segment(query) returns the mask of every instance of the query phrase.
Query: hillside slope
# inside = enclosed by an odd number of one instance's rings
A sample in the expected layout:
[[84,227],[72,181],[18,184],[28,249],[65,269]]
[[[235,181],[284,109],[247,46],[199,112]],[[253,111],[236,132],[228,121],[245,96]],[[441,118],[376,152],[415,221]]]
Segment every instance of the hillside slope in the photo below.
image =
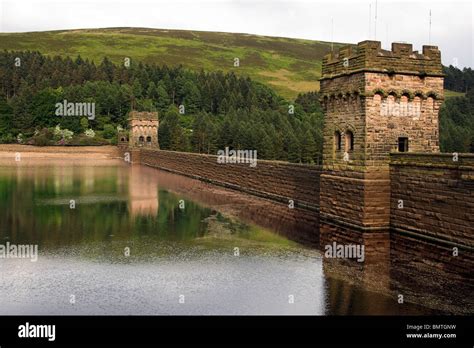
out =
[[[131,58],[132,62],[141,61],[151,63],[174,65],[181,65],[196,70],[203,69],[209,71],[221,70],[226,71],[234,71],[239,74],[247,75],[256,80],[270,85],[284,97],[293,98],[299,93],[320,89],[318,81],[321,71],[321,59],[331,48],[331,44],[327,42],[230,33],[138,28],[108,28],[20,33],[0,33],[0,50],[37,50],[46,55],[58,55],[75,57],[79,54],[98,63],[106,56],[116,63],[122,63],[125,57]],[[234,58],[239,58],[240,67],[234,67]],[[342,45],[335,43],[335,48]]]

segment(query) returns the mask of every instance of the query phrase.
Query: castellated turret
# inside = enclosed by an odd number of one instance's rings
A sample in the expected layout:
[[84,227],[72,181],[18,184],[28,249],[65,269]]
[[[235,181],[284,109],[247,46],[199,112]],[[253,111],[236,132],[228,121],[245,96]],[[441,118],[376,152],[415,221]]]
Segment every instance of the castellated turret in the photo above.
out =
[[349,163],[361,165],[388,165],[388,154],[392,151],[431,152],[439,152],[438,112],[443,98],[443,78],[440,52],[436,46],[423,46],[423,55],[413,50],[411,44],[393,43],[391,51],[383,50],[379,41],[364,41],[355,46],[342,47],[337,53],[328,54],[323,60],[321,84],[321,94],[326,113],[324,159],[324,164],[340,163],[346,151],[349,155]]
[[130,137],[129,143],[131,147],[146,147],[157,148],[159,147],[158,136],[159,121],[158,116],[158,112],[143,112],[131,111],[129,115]]
[[436,46],[423,46],[422,53],[414,51],[411,44],[393,42],[391,51],[381,49],[381,43],[377,41],[364,41],[354,45],[344,47],[324,57],[320,82],[321,101],[325,112],[323,166],[325,173],[322,178],[321,197],[321,214],[344,219],[351,224],[364,227],[387,227],[389,223],[389,200],[390,196],[388,179],[389,157],[390,152],[439,152],[438,112],[443,99],[443,78],[440,52]]

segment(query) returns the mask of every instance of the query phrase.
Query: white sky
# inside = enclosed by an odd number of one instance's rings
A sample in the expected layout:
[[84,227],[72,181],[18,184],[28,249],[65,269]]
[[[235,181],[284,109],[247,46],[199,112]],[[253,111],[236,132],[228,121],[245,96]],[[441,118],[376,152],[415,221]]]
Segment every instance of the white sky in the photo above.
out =
[[[321,40],[356,43],[366,39],[374,39],[375,16],[375,0],[343,1],[315,0],[311,1],[301,0],[292,1],[248,0],[153,0],[0,0],[0,32],[16,32],[87,28],[122,27],[139,27],[234,32]],[[440,46],[444,65],[456,64],[460,67],[469,66],[474,67],[473,23],[474,11],[472,0],[430,1],[378,0],[377,39],[381,41],[384,48],[389,48],[392,41],[403,41],[413,43],[415,50],[421,50],[422,44],[429,44],[429,11],[432,10],[431,44]],[[372,21],[369,20],[369,4],[372,4]],[[332,18],[334,22],[334,31],[331,24]],[[371,32],[369,33],[369,21],[371,24]]]

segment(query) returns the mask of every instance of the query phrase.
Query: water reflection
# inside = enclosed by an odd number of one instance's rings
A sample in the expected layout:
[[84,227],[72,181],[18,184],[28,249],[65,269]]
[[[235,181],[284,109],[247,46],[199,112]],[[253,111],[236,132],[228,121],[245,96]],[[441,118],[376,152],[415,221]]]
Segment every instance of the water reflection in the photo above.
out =
[[144,172],[144,167],[137,165],[135,165],[130,168],[129,177],[130,182],[128,186],[129,190],[129,211],[131,216],[145,215],[156,216],[158,212],[159,201],[158,196],[158,183],[153,176],[147,175]]
[[[20,166],[0,167],[0,240],[18,244],[39,243],[41,256],[36,264],[26,260],[6,259],[0,261],[0,314],[325,314],[325,291],[319,254],[303,248],[271,231],[229,215],[226,206],[198,200],[194,195],[204,195],[198,182],[147,168],[119,164],[103,166],[75,165],[50,162],[50,166],[29,164]],[[178,304],[179,295],[186,295],[186,305]],[[70,294],[76,295],[76,305],[69,304]],[[289,304],[289,294],[296,298],[295,303]],[[129,248],[130,256],[125,257],[124,248]],[[75,208],[71,209],[70,200],[75,200]],[[185,207],[179,207],[182,199]]]
[[[39,243],[41,256],[37,263],[12,259],[0,260],[0,314],[332,314],[411,314],[472,312],[472,287],[462,272],[462,257],[456,264],[458,268],[434,261],[438,252],[425,245],[425,253],[407,252],[414,243],[386,233],[362,234],[331,225],[321,229],[317,213],[289,208],[284,204],[268,201],[143,166],[130,166],[117,162],[80,164],[45,161],[38,163],[28,162],[18,166],[0,166],[0,241],[22,244]],[[365,244],[365,263],[324,258],[315,246],[332,242]],[[450,281],[454,278],[458,295],[451,296],[428,281],[429,275],[436,283],[443,276]],[[406,303],[401,306],[396,300],[399,293],[405,294]],[[79,301],[73,306],[68,302],[72,293]],[[178,304],[179,295],[186,295],[186,305]],[[294,239],[303,242],[311,248],[295,243]],[[124,256],[125,247],[130,250],[130,256]],[[70,201],[75,201],[75,208],[71,209]],[[415,279],[422,279],[423,287],[418,283]]]
[[[380,232],[363,232],[323,223],[321,227],[321,247],[334,242],[345,244],[360,244],[365,246],[365,259],[363,263],[359,263],[354,260],[323,259],[323,267],[329,288],[333,286],[339,290],[327,292],[335,304],[329,308],[338,308],[337,314],[360,314],[367,313],[367,308],[371,308],[371,314],[418,314],[421,309],[426,314],[474,314],[474,285],[472,277],[472,268],[474,264],[473,254],[465,251],[461,255],[453,256],[452,248],[442,246],[423,240],[394,233]],[[403,302],[396,306],[392,302],[380,297],[380,294],[385,294],[399,301],[399,296],[403,295]],[[349,294],[343,290],[347,283],[356,285]],[[359,288],[367,290],[364,294],[356,295]],[[333,298],[335,293],[339,293],[341,297]],[[369,300],[373,306],[366,305]],[[405,306],[406,302],[410,302],[410,306]]]

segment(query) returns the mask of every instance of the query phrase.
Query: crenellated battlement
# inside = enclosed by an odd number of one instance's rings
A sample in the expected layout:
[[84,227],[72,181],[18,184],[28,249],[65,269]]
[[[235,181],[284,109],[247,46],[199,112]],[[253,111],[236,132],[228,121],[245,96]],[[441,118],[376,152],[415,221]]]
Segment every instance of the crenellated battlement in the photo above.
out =
[[128,120],[142,120],[157,121],[158,119],[158,113],[156,112],[141,112],[133,110],[134,111],[130,111]]
[[331,52],[323,58],[322,76],[321,80],[333,78],[340,75],[346,75],[364,71],[394,74],[405,74],[425,76],[443,76],[441,61],[441,55],[437,46],[424,45],[421,53],[413,50],[412,44],[404,43],[392,43],[392,47],[391,51],[382,49],[380,41],[373,41],[367,40],[361,42],[356,45],[350,45],[342,47],[336,52]]

